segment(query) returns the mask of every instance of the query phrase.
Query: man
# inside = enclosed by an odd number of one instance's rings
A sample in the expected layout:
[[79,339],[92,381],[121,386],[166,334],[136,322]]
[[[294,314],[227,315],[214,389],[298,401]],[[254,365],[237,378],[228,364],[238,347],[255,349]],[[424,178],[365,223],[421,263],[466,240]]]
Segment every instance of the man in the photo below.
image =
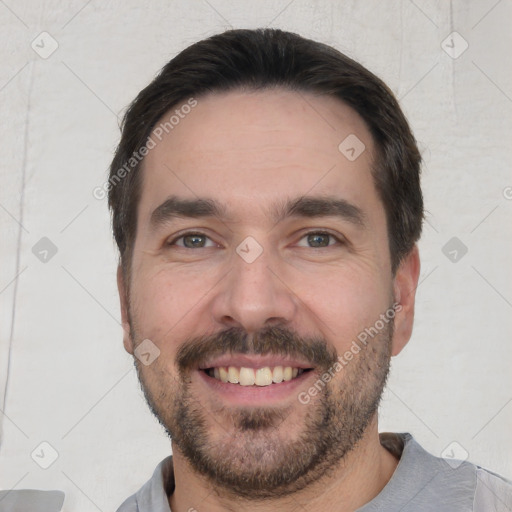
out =
[[119,507],[119,512],[252,511],[349,511],[512,510],[512,483],[467,462],[453,466],[425,452],[408,434],[378,434],[377,409],[393,356],[399,353],[411,336],[420,264],[416,243],[422,230],[423,204],[420,182],[420,155],[406,120],[390,90],[368,70],[330,47],[278,30],[233,30],[196,43],[171,60],[152,83],[139,94],[126,113],[120,143],[112,163],[108,188],[115,237],[120,251],[118,278],[126,350],[132,355],[148,405],[172,439],[172,454],[158,465],[151,480]]

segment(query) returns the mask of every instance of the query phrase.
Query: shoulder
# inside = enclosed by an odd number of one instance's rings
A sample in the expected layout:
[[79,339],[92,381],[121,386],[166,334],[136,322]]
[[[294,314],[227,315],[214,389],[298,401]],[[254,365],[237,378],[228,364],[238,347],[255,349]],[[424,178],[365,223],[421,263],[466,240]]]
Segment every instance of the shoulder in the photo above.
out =
[[136,495],[134,494],[125,500],[116,511],[117,512],[138,512],[138,508],[136,499]]
[[125,500],[115,512],[170,512],[168,497],[174,490],[174,478],[172,456],[168,456],[159,463],[156,467],[151,478],[134,494]]
[[381,444],[399,459],[399,463],[391,479],[378,496],[360,511],[369,512],[386,510],[400,510],[404,512],[428,511],[445,512],[463,511],[470,512],[512,512],[512,483],[500,476],[467,461],[437,457],[424,450],[410,434],[381,433]]
[[474,500],[473,512],[509,512],[512,508],[512,482],[497,474],[483,468],[476,466],[476,479],[477,481]]

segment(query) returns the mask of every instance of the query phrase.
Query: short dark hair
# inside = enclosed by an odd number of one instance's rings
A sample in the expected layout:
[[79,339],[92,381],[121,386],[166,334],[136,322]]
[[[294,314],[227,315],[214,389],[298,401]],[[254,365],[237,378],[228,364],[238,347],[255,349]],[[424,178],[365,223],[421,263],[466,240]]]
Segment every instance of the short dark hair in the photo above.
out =
[[372,171],[375,186],[386,213],[391,266],[393,275],[403,258],[410,252],[421,233],[423,217],[423,200],[420,183],[420,171],[421,157],[407,121],[390,89],[377,77],[361,65],[330,46],[279,29],[228,30],[191,45],[166,64],[153,81],[141,91],[126,111],[121,127],[121,138],[110,167],[109,186],[109,204],[112,214],[114,236],[120,252],[120,259],[124,274],[129,276],[137,222],[137,209],[141,193],[141,165],[143,161],[139,151],[145,144],[157,122],[172,108],[185,101],[212,92],[224,92],[238,89],[257,90],[279,87],[291,90],[335,97],[352,108],[362,117],[372,135],[376,150]]

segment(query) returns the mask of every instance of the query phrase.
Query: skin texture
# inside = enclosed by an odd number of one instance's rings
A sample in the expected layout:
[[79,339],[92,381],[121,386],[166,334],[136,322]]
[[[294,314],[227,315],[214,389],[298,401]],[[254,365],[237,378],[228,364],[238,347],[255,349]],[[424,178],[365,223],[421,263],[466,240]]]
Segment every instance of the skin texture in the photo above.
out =
[[[130,354],[141,341],[148,338],[160,349],[160,356],[147,367],[135,359],[139,378],[150,408],[172,437],[176,488],[169,500],[173,512],[196,510],[296,510],[299,504],[318,510],[355,510],[375,497],[389,480],[398,461],[379,444],[376,408],[386,377],[390,357],[399,353],[412,335],[414,297],[419,275],[419,258],[416,246],[392,276],[385,213],[371,177],[373,142],[364,122],[353,110],[336,99],[276,89],[268,91],[217,93],[198,98],[198,105],[145,157],[130,284],[118,270],[125,348]],[[194,363],[199,363],[201,340],[205,359],[218,355],[218,346],[231,347],[235,352],[287,354],[308,363],[308,347],[318,343],[319,361],[291,392],[259,400],[228,397],[205,382]],[[363,330],[373,325],[396,302],[401,305],[391,321],[307,404],[299,403],[298,394],[309,389],[335,358],[345,353]],[[355,205],[363,214],[364,226],[335,215],[309,217],[295,214],[280,219],[274,214],[284,203],[302,197],[337,198]],[[224,207],[220,215],[195,218],[175,217],[155,228],[150,221],[153,211],[169,198],[214,200]],[[349,134],[355,134],[367,147],[355,161],[349,161],[337,148]],[[235,250],[250,235],[264,251],[250,264]],[[187,248],[179,237],[188,232],[207,235],[205,247]],[[326,247],[308,247],[308,232],[333,234]],[[180,357],[188,346],[192,367],[180,365]],[[293,336],[279,350],[274,349],[280,334]],[[220,336],[227,331],[234,333],[230,343],[222,345]]]

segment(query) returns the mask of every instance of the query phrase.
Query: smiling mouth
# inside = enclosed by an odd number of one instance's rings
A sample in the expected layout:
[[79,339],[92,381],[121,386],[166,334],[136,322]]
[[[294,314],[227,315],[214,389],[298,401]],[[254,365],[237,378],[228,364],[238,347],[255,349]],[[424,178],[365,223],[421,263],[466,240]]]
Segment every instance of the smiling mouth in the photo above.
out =
[[208,376],[225,383],[243,386],[258,386],[262,387],[289,381],[299,377],[301,375],[312,370],[312,368],[300,368],[289,366],[280,366],[256,368],[229,366],[220,366],[200,370],[205,372]]

